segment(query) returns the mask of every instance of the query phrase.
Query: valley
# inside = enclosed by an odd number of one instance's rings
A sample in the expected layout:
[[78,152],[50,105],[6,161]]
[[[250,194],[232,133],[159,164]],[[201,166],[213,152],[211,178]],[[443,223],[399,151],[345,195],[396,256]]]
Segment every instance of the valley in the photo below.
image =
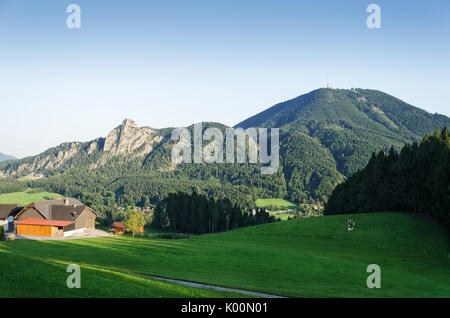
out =
[[[362,89],[342,90],[319,89],[274,106],[238,124],[235,128],[265,127],[280,129],[280,168],[275,174],[261,175],[261,163],[209,164],[175,163],[171,161],[171,151],[176,143],[170,138],[173,128],[157,129],[139,126],[128,118],[106,136],[87,142],[65,143],[32,157],[0,162],[0,203],[27,204],[32,201],[71,196],[98,212],[97,227],[108,231],[112,223],[122,221],[129,208],[146,211],[147,230],[138,237],[123,235],[67,240],[17,240],[0,243],[0,255],[4,269],[0,273],[0,297],[250,297],[263,294],[285,297],[450,297],[449,239],[445,228],[448,224],[446,179],[448,148],[448,130],[437,130],[450,125],[450,119],[442,115],[428,113],[382,92]],[[395,165],[395,158],[404,157],[409,148],[417,166],[433,165],[433,179],[423,175],[404,182],[399,173],[412,176],[409,157]],[[79,263],[82,271],[83,289],[66,289],[66,266]],[[382,275],[382,289],[366,288],[368,264],[379,264]],[[405,192],[403,198],[394,182],[409,190],[419,177],[425,180],[423,191]],[[202,123],[203,129],[214,128],[224,132],[228,127],[219,123]],[[182,193],[165,206],[160,204],[173,192]],[[423,204],[403,205],[413,194]],[[387,180],[385,174],[393,180],[381,188],[376,178]],[[436,193],[420,198],[430,189]],[[192,133],[196,127],[192,125],[186,128]],[[267,214],[254,208],[271,210]],[[156,214],[158,222],[151,222]],[[198,202],[205,203],[200,210]],[[197,235],[191,233],[215,233]]]

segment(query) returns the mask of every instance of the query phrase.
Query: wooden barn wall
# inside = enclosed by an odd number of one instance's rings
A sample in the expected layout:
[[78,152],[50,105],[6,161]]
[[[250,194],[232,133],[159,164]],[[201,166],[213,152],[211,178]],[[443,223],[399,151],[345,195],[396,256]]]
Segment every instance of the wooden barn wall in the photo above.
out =
[[89,209],[85,209],[76,220],[75,223],[75,229],[79,229],[84,228],[91,229],[95,228],[95,221],[96,215]]
[[75,227],[75,223],[71,223],[73,224],[70,224],[64,227],[64,232],[71,231],[76,229]]

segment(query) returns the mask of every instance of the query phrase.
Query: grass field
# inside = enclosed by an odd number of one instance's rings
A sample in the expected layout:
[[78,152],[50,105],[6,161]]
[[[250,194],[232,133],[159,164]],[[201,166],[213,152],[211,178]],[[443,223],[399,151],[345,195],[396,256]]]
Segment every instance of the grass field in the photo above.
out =
[[[326,216],[255,226],[220,234],[195,236],[185,240],[148,239],[125,237],[54,241],[40,241],[20,240],[9,242],[0,242],[0,256],[2,267],[0,274],[0,296],[43,297],[94,296],[98,297],[121,296],[171,297],[198,296],[203,297],[236,295],[208,290],[199,290],[143,278],[136,274],[140,273],[293,297],[450,297],[450,266],[448,236],[443,230],[427,218],[418,215],[395,213],[372,213],[370,214]],[[66,289],[66,266],[71,263],[78,264],[82,267],[82,289]],[[369,264],[378,264],[381,268],[381,289],[366,288],[366,269]],[[350,216],[355,220],[356,226],[353,232],[347,232],[346,221]]]
[[47,192],[32,193],[28,192],[13,192],[15,193],[0,194],[0,204],[17,204],[23,206],[25,206],[34,201],[41,201],[58,198],[63,197],[59,194]]
[[298,206],[294,203],[287,200],[282,199],[278,198],[272,198],[270,199],[258,199],[255,204],[257,208],[261,208],[273,206],[274,207],[282,208],[286,208],[290,207],[293,208]]

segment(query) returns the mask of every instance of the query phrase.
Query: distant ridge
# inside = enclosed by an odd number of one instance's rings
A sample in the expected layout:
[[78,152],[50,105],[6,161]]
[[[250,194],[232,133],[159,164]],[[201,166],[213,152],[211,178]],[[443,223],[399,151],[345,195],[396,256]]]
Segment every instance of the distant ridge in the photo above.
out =
[[4,161],[18,159],[14,157],[15,156],[8,155],[1,153],[0,154],[0,162]]

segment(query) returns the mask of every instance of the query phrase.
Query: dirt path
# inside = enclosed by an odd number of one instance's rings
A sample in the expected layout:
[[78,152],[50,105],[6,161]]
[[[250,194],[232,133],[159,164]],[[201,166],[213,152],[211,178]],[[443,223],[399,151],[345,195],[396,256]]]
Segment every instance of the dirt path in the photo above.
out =
[[220,291],[232,292],[263,298],[286,298],[282,296],[251,291],[246,290],[230,288],[213,285],[204,284],[200,283],[196,283],[187,281],[171,279],[157,276],[150,275],[146,274],[138,273],[140,276],[156,280],[175,283],[191,287],[198,288],[208,289],[212,289]]

